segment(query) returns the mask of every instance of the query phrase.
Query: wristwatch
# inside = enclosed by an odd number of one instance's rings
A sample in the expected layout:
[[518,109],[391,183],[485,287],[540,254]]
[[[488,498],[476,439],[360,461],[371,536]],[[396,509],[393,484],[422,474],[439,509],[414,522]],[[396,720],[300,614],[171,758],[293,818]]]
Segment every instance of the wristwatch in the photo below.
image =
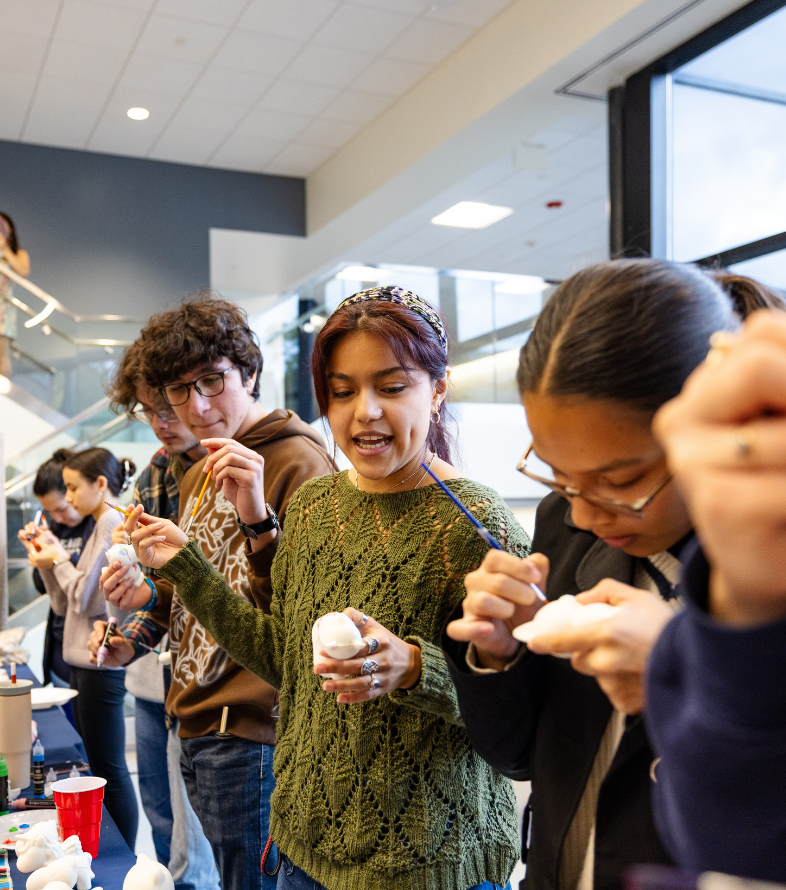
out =
[[58,565],[65,562],[70,560],[70,557],[63,555],[59,555],[54,558],[52,564],[53,568]]
[[280,530],[281,526],[277,514],[270,504],[265,504],[268,514],[267,519],[254,524],[246,524],[238,517],[237,522],[243,535],[248,538],[256,539],[261,535],[266,533],[274,529]]

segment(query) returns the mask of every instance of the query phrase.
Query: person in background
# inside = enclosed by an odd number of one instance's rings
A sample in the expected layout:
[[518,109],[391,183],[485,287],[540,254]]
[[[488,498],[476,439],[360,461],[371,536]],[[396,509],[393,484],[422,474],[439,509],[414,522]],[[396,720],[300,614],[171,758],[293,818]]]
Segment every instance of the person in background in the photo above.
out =
[[[83,517],[65,500],[66,488],[62,476],[63,466],[73,453],[65,449],[59,449],[39,467],[33,485],[33,493],[50,519],[49,530],[69,555],[72,563],[76,565],[85,543],[93,531],[96,522],[91,515]],[[64,617],[58,614],[50,607],[47,621],[43,659],[43,677],[45,685],[51,682],[56,686],[71,687],[71,666],[64,661],[62,652]],[[35,552],[34,540],[40,546],[49,543],[53,543],[40,523],[29,522],[18,533],[18,537],[29,553]],[[42,594],[47,593],[39,569],[34,569],[33,578],[37,590]]]
[[691,550],[680,591],[687,607],[667,625],[653,651],[649,665],[646,720],[655,753],[653,796],[656,822],[666,846],[678,864],[695,871],[721,872],[786,884],[786,555],[786,314],[755,313],[737,340],[719,344],[688,381],[681,394],[656,415],[654,426],[702,541]]
[[[483,757],[506,776],[533,781],[523,835],[528,886],[583,890],[619,890],[628,865],[670,863],[653,821],[650,771],[653,755],[643,721],[646,664],[655,641],[678,607],[675,590],[693,531],[690,517],[650,425],[655,411],[679,392],[688,376],[705,359],[713,331],[734,331],[750,310],[779,299],[764,287],[716,280],[698,269],[657,260],[623,260],[593,265],[565,281],[546,303],[520,356],[518,383],[532,438],[518,469],[553,489],[537,508],[533,554],[527,561],[494,550],[466,581],[468,594],[442,639],[471,741]],[[514,628],[532,619],[541,606],[530,584],[542,586],[550,600],[577,594],[581,603],[602,602],[621,607],[617,614],[593,624],[537,636],[525,647],[511,634]]]
[[[140,507],[124,523],[141,557],[177,585],[178,596],[229,652],[280,690],[281,717],[275,759],[276,789],[272,799],[271,836],[283,854],[277,890],[356,888],[366,890],[495,890],[509,881],[517,850],[516,805],[511,784],[492,770],[470,747],[438,640],[444,621],[464,595],[464,578],[489,548],[423,466],[423,461],[507,549],[525,556],[530,541],[496,491],[465,478],[451,465],[444,404],[448,383],[447,337],[440,316],[425,300],[396,286],[361,291],[341,303],[316,338],[311,370],[320,411],[353,469],[305,482],[292,498],[283,535],[275,527],[265,534],[281,541],[274,561],[270,615],[237,597],[202,553],[203,540],[191,541],[172,523],[153,523],[137,530]],[[263,474],[222,449],[206,459],[219,486],[245,523],[254,504],[263,501]],[[363,634],[358,654],[347,660],[333,660],[313,649],[312,626],[327,613],[341,610]]]
[[[156,854],[172,875],[176,890],[218,890],[218,876],[211,848],[189,801],[179,766],[180,746],[177,734],[177,719],[166,713],[165,701],[170,683],[170,671],[158,662],[158,656],[139,644],[144,636],[149,648],[166,648],[166,632],[144,612],[136,612],[118,629],[135,641],[135,659],[126,667],[126,688],[136,698],[135,727],[140,797],[152,829]],[[180,486],[187,470],[208,452],[180,421],[158,392],[145,384],[141,371],[139,345],[132,345],[123,354],[107,390],[112,410],[148,424],[163,446],[154,455],[151,462],[138,476],[133,495],[133,503],[142,503],[149,514],[176,520],[179,512]],[[113,543],[127,543],[127,538],[121,524],[113,530]],[[106,623],[95,622],[93,634],[102,642]],[[122,641],[117,636],[115,646]]]
[[[11,301],[13,285],[8,277],[0,274],[0,375],[10,379],[12,371],[11,344],[17,335],[17,310]],[[0,259],[21,276],[28,277],[30,270],[30,260],[28,252],[20,248],[15,226],[11,217],[4,213],[0,213]]]
[[129,485],[135,470],[133,462],[126,459],[121,462],[106,448],[91,448],[68,457],[62,470],[67,502],[83,517],[92,516],[96,524],[75,567],[65,549],[56,538],[28,555],[31,564],[39,569],[53,609],[64,618],[63,658],[72,668],[72,687],[80,693],[72,702],[77,728],[83,740],[91,769],[95,775],[107,779],[104,803],[129,847],[134,848],[138,817],[137,801],[125,759],[125,729],[123,711],[125,688],[123,670],[107,664],[102,667],[90,664],[87,643],[95,620],[107,618],[107,609],[99,584],[101,569],[107,566],[105,553],[112,544],[112,531],[122,520],[121,514],[109,506]]
[[[267,413],[258,401],[262,356],[244,311],[230,302],[204,295],[151,318],[137,341],[145,385],[157,391],[185,427],[224,463],[230,463],[241,476],[246,472],[263,485],[255,488],[241,525],[234,507],[220,487],[210,483],[190,531],[214,565],[226,574],[238,599],[253,603],[255,609],[269,610],[271,593],[270,570],[279,540],[265,533],[287,511],[290,498],[304,481],[334,469],[321,436],[292,412],[280,409]],[[223,890],[258,890],[275,887],[275,882],[261,873],[260,862],[268,829],[270,797],[275,785],[272,768],[278,694],[274,688],[233,661],[198,620],[189,615],[172,585],[161,578],[155,582],[157,603],[146,588],[135,588],[123,569],[106,573],[103,590],[111,602],[126,610],[147,607],[162,627],[171,630],[172,682],[167,699],[167,710],[178,718],[181,747],[180,765],[191,802],[214,852]],[[180,489],[179,518],[185,526],[203,487],[206,469],[204,457],[187,472]],[[132,646],[112,649],[112,664],[122,664],[134,653]],[[228,710],[226,734],[218,735],[225,706]]]

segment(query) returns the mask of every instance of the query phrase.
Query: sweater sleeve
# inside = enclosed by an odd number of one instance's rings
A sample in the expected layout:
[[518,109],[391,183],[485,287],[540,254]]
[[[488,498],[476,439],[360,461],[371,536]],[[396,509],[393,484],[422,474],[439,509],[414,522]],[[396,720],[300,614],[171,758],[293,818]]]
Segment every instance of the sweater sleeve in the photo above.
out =
[[283,655],[283,619],[274,596],[272,614],[267,614],[233,592],[204,556],[196,543],[191,541],[159,571],[159,575],[176,586],[178,596],[188,610],[233,660],[262,678],[276,688],[281,687]]
[[101,570],[107,566],[105,552],[112,546],[111,535],[113,528],[123,520],[113,511],[107,511],[101,516],[85,546],[76,567],[70,560],[59,563],[52,571],[54,582],[65,596],[68,604],[76,614],[84,614],[88,616],[104,615],[106,611],[106,604],[99,585]]
[[[680,591],[687,605],[665,628],[651,654],[648,674],[646,723],[656,754],[661,758],[656,768],[653,798],[656,822],[666,846],[680,865],[701,871],[721,871],[764,880],[786,882],[786,814],[783,803],[786,788],[786,619],[754,627],[735,627],[715,621],[706,611],[710,567],[700,549],[694,550],[687,562]],[[718,831],[718,814],[722,814],[725,830]]]
[[[395,702],[433,713],[452,723],[464,725],[455,685],[444,653],[439,644],[442,626],[439,626],[433,640],[426,640],[415,636],[406,638],[406,642],[418,646],[421,650],[422,667],[419,682],[410,690],[397,690],[389,694]],[[442,613],[442,625],[450,610],[466,596],[464,581],[466,575],[478,568],[489,547],[474,531],[467,521],[453,525],[447,546],[451,569],[446,598],[447,610]],[[520,556],[529,555],[531,543],[529,537],[499,496],[495,494],[485,499],[473,510],[481,522],[502,545],[505,549]]]

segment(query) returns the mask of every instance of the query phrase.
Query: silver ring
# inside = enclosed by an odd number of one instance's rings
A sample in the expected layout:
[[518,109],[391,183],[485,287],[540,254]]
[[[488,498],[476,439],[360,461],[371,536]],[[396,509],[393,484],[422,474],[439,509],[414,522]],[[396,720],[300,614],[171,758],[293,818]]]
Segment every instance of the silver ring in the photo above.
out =
[[375,673],[379,667],[377,662],[372,660],[366,660],[363,664],[361,670],[361,675],[369,675]]
[[369,615],[363,614],[360,620],[356,623],[356,627],[360,628],[363,627],[368,620]]
[[371,676],[372,683],[371,681],[370,690],[374,690],[380,687],[381,683],[377,677],[373,673]]
[[133,546],[133,543],[130,535],[127,535],[127,543],[129,546]]
[[369,637],[364,639],[368,646],[368,654],[370,655],[376,652],[379,647],[379,641],[373,637]]

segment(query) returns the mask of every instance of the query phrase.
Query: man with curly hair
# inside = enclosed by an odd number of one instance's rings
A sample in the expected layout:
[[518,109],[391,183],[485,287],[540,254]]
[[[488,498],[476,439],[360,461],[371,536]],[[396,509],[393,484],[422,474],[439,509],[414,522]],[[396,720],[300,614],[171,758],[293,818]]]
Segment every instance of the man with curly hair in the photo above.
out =
[[[180,491],[180,526],[187,527],[205,481],[206,461],[210,459],[212,476],[190,529],[206,556],[238,595],[269,612],[271,596],[270,570],[290,497],[305,480],[331,472],[335,468],[319,435],[291,411],[277,409],[267,414],[258,401],[262,356],[244,312],[234,304],[206,294],[152,318],[137,341],[144,382],[157,391],[179,419],[210,453],[186,473]],[[146,584],[138,588],[114,565],[104,578],[106,599],[128,610],[146,608],[163,629],[170,629],[172,649],[172,682],[166,706],[179,720],[182,772],[191,802],[214,852],[223,890],[274,888],[276,882],[260,874],[261,849],[268,834],[269,797],[274,787],[272,768],[278,692],[232,660],[178,601],[177,591],[159,578],[153,594]],[[129,648],[120,641],[110,657],[117,663],[130,659]],[[232,489],[237,512],[223,492]]]

